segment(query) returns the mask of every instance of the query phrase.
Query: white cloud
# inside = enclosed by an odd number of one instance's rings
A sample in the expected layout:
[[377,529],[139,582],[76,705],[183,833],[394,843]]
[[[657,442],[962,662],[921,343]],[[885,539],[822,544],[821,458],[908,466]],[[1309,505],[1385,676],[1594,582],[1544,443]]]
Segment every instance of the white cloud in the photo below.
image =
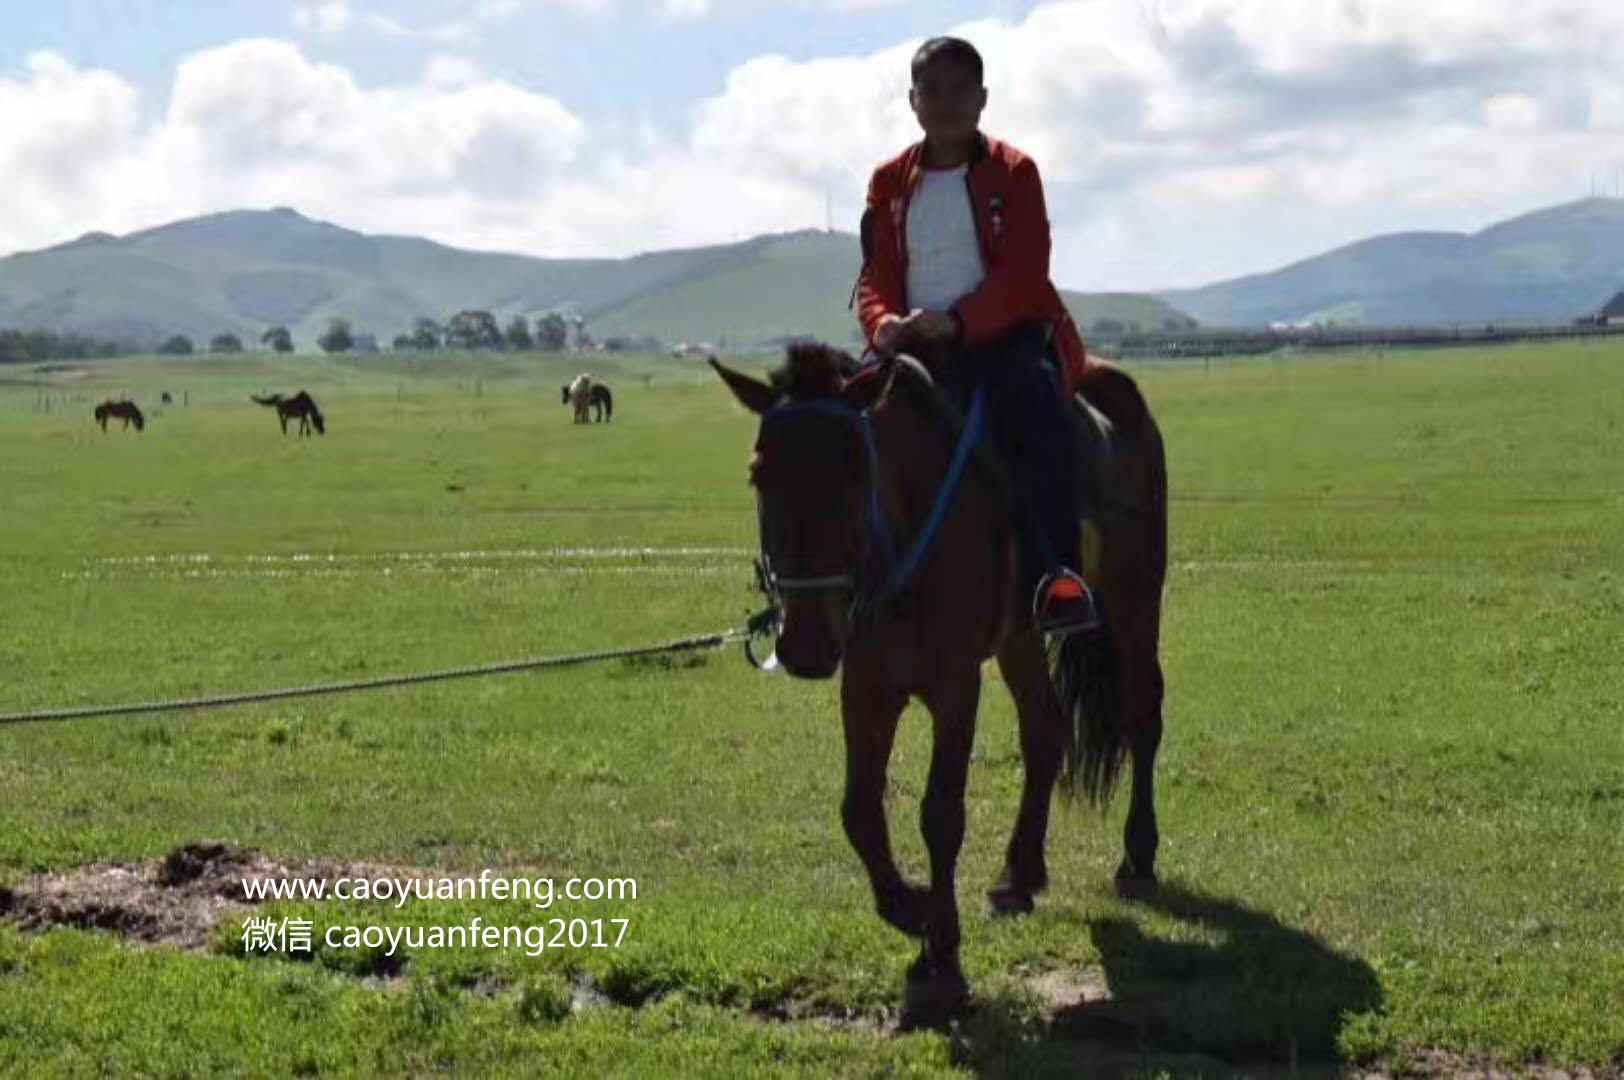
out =
[[37,52],[27,58],[21,77],[0,76],[0,129],[6,133],[0,144],[0,190],[5,190],[6,214],[0,220],[0,250],[77,234],[86,211],[100,207],[116,195],[109,187],[110,174],[119,168],[139,134],[139,95],[131,84],[111,72],[79,69],[55,53]]
[[307,32],[319,34],[335,34],[344,32],[350,25],[353,14],[348,0],[317,0],[309,3],[301,3],[295,6],[292,17],[294,28]]
[[[1435,0],[1091,0],[1041,5],[1020,21],[984,20],[958,28],[986,54],[990,99],[985,128],[1036,154],[1048,186],[1057,278],[1071,287],[1119,288],[1185,284],[1265,268],[1379,231],[1475,226],[1534,206],[1587,194],[1591,177],[1624,171],[1624,5],[1576,0]],[[688,128],[654,133],[628,116],[589,130],[563,103],[486,73],[468,51],[437,55],[408,83],[363,86],[347,68],[314,62],[290,43],[256,38],[198,52],[182,61],[156,120],[143,124],[140,97],[128,80],[42,52],[0,83],[0,183],[11,211],[0,221],[0,251],[52,242],[95,227],[118,231],[214,209],[285,204],[364,230],[423,233],[451,243],[545,254],[620,254],[822,224],[827,192],[841,227],[854,228],[870,169],[919,135],[905,100],[910,40],[858,56],[798,60],[764,55],[733,67],[716,96],[692,104]],[[301,7],[306,32],[352,33],[365,26],[366,9],[328,0]],[[482,0],[469,17],[511,16],[517,0]],[[548,0],[592,6],[609,0]]]
[[9,214],[0,226],[0,250],[37,246],[95,228],[118,232],[196,213],[239,207],[286,204],[366,230],[433,231],[452,240],[473,231],[489,244],[499,238],[477,228],[480,221],[501,220],[504,207],[528,205],[558,183],[585,141],[585,125],[558,102],[484,74],[466,61],[436,56],[416,83],[363,89],[344,67],[309,62],[291,43],[254,38],[194,54],[180,64],[162,121],[140,130],[138,96],[131,86],[110,73],[77,69],[49,53],[32,58],[27,82],[0,82],[0,125],[21,134],[0,144],[0,186],[31,212]]
[[805,11],[851,12],[904,4],[909,0],[474,0],[473,17],[479,20],[509,17],[528,7],[570,9],[581,13],[604,14],[619,12],[682,19],[696,19],[718,14],[765,10],[779,12],[789,9]]
[[[471,45],[480,41],[479,30],[469,21],[457,21],[424,28],[411,27],[390,16],[370,10],[358,10],[347,0],[307,0],[296,5],[292,15],[293,26],[300,32],[318,36],[334,36],[344,34],[354,29],[390,38],[420,40],[445,44]],[[514,0],[484,0],[476,9],[476,16],[488,7],[490,12],[500,15],[512,11]]]

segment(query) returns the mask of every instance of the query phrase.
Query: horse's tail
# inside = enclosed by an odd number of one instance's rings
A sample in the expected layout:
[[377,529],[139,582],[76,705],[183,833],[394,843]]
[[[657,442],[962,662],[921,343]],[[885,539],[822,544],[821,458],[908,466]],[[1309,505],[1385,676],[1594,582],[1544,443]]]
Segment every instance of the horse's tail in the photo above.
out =
[[[1134,380],[1118,367],[1092,358],[1089,370],[1079,389],[1086,401],[1108,417],[1114,428],[1119,460],[1135,460],[1128,484],[1142,504],[1138,528],[1114,541],[1134,551],[1131,573],[1119,568],[1111,582],[1095,594],[1108,625],[1096,633],[1065,635],[1049,649],[1049,669],[1053,690],[1062,713],[1066,740],[1060,779],[1067,798],[1082,797],[1103,811],[1109,804],[1129,752],[1132,733],[1121,714],[1124,695],[1122,663],[1112,629],[1111,597],[1117,596],[1119,604],[1133,605],[1141,594],[1148,603],[1162,590],[1167,556],[1165,452],[1159,428]],[[1117,612],[1117,623],[1133,622],[1133,612]]]
[[604,407],[606,420],[612,419],[613,409],[613,400],[612,393],[606,385],[599,384],[602,390],[602,399]]
[[273,407],[279,404],[283,400],[283,395],[279,394],[273,394],[263,397],[250,394],[251,400],[264,406]]
[[1103,629],[1093,634],[1066,634],[1048,648],[1048,659],[1051,684],[1063,718],[1065,747],[1060,776],[1061,787],[1068,799],[1082,798],[1103,811],[1110,803],[1129,745],[1119,722],[1121,693],[1119,660],[1111,635]]

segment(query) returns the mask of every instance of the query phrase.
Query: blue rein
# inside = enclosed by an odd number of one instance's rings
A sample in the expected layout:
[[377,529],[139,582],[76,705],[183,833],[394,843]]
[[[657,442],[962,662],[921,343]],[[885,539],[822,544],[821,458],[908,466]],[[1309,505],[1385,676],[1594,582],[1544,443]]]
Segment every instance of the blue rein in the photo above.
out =
[[[870,542],[879,549],[885,561],[887,574],[872,598],[854,597],[854,612],[865,606],[878,607],[895,598],[910,583],[941,528],[942,522],[959,486],[972,451],[981,436],[984,420],[984,390],[978,386],[972,393],[969,410],[945,474],[925,522],[899,561],[889,522],[881,506],[879,465],[871,413],[837,400],[817,400],[779,405],[768,412],[767,417],[795,414],[829,415],[854,425],[862,446],[865,462],[865,507]],[[768,582],[776,592],[777,579],[769,574]]]

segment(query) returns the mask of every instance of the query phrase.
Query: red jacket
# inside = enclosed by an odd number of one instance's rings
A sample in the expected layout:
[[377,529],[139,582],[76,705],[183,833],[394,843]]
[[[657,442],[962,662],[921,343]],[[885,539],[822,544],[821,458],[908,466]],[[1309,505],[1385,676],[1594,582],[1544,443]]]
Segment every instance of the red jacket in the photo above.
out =
[[[1049,277],[1051,239],[1042,185],[1035,161],[1011,145],[979,134],[966,177],[985,273],[981,285],[952,305],[963,327],[965,345],[974,346],[987,342],[1018,321],[1035,318],[1050,322],[1065,393],[1069,396],[1081,380],[1086,362],[1085,344]],[[879,319],[887,313],[906,315],[907,248],[905,230],[909,202],[922,174],[922,142],[876,168],[871,179],[861,226],[863,264],[854,291],[860,322],[870,347]]]

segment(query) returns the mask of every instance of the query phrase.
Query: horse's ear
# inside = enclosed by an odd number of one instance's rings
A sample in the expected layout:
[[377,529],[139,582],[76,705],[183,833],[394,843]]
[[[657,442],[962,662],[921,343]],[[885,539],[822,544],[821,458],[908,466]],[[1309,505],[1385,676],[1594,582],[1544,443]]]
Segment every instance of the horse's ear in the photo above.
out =
[[708,361],[742,405],[758,415],[766,412],[775,404],[779,396],[778,392],[771,386],[743,373],[732,370],[712,357]]
[[895,378],[897,366],[893,359],[886,359],[862,370],[845,383],[842,393],[847,403],[860,410],[872,409],[883,402],[889,393]]

